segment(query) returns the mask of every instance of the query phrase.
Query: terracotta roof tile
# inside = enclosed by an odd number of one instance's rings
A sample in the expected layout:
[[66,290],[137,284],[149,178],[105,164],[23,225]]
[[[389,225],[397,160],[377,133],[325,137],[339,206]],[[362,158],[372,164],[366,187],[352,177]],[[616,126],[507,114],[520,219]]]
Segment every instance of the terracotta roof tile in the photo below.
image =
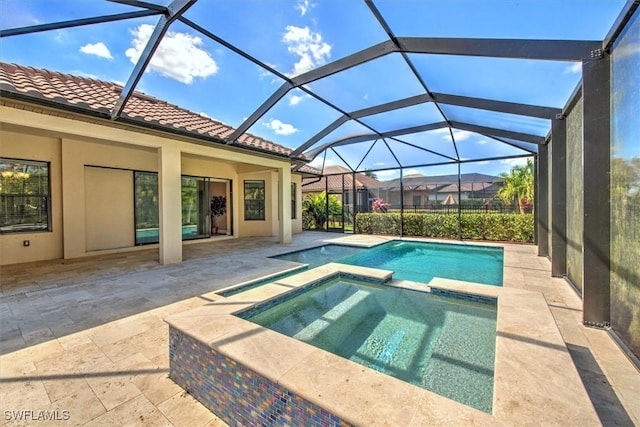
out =
[[[326,176],[317,181],[314,179],[310,179],[303,183],[303,192],[311,192],[324,191],[326,187],[325,180],[327,180],[329,190],[337,190],[341,191],[343,187],[343,175],[344,177],[344,187],[346,190],[353,188],[353,174],[349,169],[339,166],[324,167],[324,172]],[[356,188],[367,188],[376,187],[380,182],[374,178],[365,175],[360,173],[356,173],[355,178]],[[330,174],[341,174],[339,175],[328,175]]]
[[[77,107],[89,111],[109,112],[117,101],[123,88],[118,84],[14,64],[0,62],[0,85],[3,90],[29,96],[36,102],[45,99]],[[233,128],[220,122],[142,93],[135,91],[125,106],[122,116],[140,121],[142,125],[149,123],[156,123],[164,127],[189,133],[197,138],[202,136],[223,139],[235,132]],[[251,147],[276,154],[287,156],[291,153],[291,149],[250,134],[243,134],[233,145]]]
[[306,164],[302,165],[297,170],[302,173],[305,173],[317,175],[322,175],[322,171]]

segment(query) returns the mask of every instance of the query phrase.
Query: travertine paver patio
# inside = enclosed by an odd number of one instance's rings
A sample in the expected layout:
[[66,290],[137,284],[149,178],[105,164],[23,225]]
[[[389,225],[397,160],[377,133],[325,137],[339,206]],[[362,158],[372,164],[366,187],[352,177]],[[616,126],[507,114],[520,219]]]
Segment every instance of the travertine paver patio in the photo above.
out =
[[[387,238],[371,236],[346,236],[323,233],[305,233],[294,237],[292,245],[279,245],[274,238],[240,239],[184,245],[184,263],[170,266],[158,266],[156,249],[120,254],[104,255],[76,260],[43,262],[2,267],[0,285],[0,351],[0,398],[3,425],[28,425],[34,422],[9,420],[16,416],[55,416],[69,419],[52,422],[64,425],[172,425],[180,426],[225,425],[168,378],[168,329],[162,318],[209,302],[206,294],[227,286],[278,271],[293,264],[266,258],[271,255],[316,245],[324,241],[379,242]],[[505,257],[505,276],[510,286],[543,292],[600,419],[604,425],[640,425],[640,375],[606,332],[582,327],[580,323],[580,299],[564,280],[550,278],[548,260],[535,256],[535,246],[510,245]],[[535,424],[536,420],[522,420],[522,424]]]

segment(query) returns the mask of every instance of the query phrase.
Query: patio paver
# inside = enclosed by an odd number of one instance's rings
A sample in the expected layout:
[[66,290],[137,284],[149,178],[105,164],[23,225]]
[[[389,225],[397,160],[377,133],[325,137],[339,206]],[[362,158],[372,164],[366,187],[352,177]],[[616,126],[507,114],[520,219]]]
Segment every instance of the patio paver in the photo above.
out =
[[[157,265],[157,249],[76,259],[33,263],[1,267],[0,276],[0,400],[3,411],[24,411],[9,415],[37,416],[39,411],[57,411],[46,414],[70,419],[50,422],[57,425],[132,425],[218,426],[226,425],[168,378],[168,327],[161,319],[208,303],[218,289],[278,271],[293,264],[264,257],[329,242],[362,242],[369,244],[388,240],[378,236],[349,236],[309,232],[295,236],[291,245],[279,245],[274,238],[240,239],[184,245],[184,263],[170,266]],[[580,299],[564,280],[550,277],[548,260],[535,256],[535,246],[508,245],[505,254],[505,282],[510,286],[543,293],[603,425],[640,425],[640,375],[605,331],[586,328],[581,325]],[[28,425],[34,422],[9,420],[3,412],[1,425]]]

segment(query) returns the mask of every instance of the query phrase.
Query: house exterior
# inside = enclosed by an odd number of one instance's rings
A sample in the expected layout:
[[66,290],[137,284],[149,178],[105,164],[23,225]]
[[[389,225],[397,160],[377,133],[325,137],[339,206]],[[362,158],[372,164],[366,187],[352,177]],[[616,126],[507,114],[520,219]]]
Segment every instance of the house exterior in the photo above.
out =
[[[482,199],[483,203],[489,201],[495,197],[503,182],[502,178],[478,173],[460,174],[460,193],[458,189],[458,175],[423,176],[419,174],[407,175],[402,178],[402,185],[399,178],[387,181],[380,181],[378,186],[369,189],[379,197],[394,206],[402,205],[417,208],[433,208],[443,204],[458,204],[459,200]],[[404,191],[401,200],[401,187]]]
[[[303,197],[309,194],[315,194],[324,191],[335,194],[343,194],[343,204],[351,204],[350,195],[353,191],[353,181],[355,176],[355,185],[357,196],[357,207],[359,212],[370,212],[372,201],[379,198],[397,209],[402,203],[405,207],[420,208],[434,208],[444,204],[458,204],[458,200],[481,199],[484,203],[490,201],[495,197],[503,182],[503,178],[478,173],[460,174],[460,195],[458,191],[458,175],[425,176],[420,174],[407,175],[402,178],[402,184],[399,178],[384,181],[359,173],[354,174],[349,170],[341,166],[331,166],[324,169],[325,177],[311,178],[305,178],[302,183],[302,191]],[[401,200],[401,184],[403,193]]]
[[328,166],[324,168],[324,176],[310,177],[303,179],[302,184],[302,192],[303,198],[310,194],[317,194],[326,191],[330,194],[342,194],[341,202],[346,205],[353,204],[353,199],[352,194],[354,190],[354,180],[355,178],[356,206],[367,206],[372,196],[369,189],[379,185],[379,181],[372,177],[359,173],[353,173],[347,168],[340,166]]
[[[224,124],[139,92],[134,92],[118,121],[111,120],[109,113],[123,88],[113,83],[0,62],[0,264],[78,257],[99,253],[134,250],[141,245],[157,245],[161,264],[181,262],[183,242],[189,240],[259,236],[278,236],[281,243],[290,243],[292,233],[301,233],[302,172],[291,173],[290,149],[246,133],[231,145],[224,139],[235,130]],[[225,203],[220,215],[210,215],[213,197]]]

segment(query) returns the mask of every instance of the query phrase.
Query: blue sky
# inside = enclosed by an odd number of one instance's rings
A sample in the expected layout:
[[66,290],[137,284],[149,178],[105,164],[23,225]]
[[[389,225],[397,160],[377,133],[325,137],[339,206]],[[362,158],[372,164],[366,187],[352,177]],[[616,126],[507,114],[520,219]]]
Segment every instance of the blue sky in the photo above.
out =
[[[200,0],[183,15],[284,74],[297,75],[388,39],[363,0]],[[378,0],[374,2],[397,36],[574,39],[603,40],[626,0]],[[136,89],[236,127],[281,85],[283,81],[180,22],[174,22]],[[0,60],[121,83],[125,83],[158,18],[151,17],[0,39]],[[411,54],[411,60],[431,91],[558,107],[562,107],[580,79],[580,67],[574,63]],[[310,84],[308,88],[348,112],[424,92],[400,54],[392,54]],[[293,149],[340,116],[339,112],[298,90],[290,92],[248,131]],[[128,11],[139,9],[102,0],[1,0],[0,27],[4,29]],[[550,127],[547,121],[446,106],[442,107],[449,119],[545,135]],[[362,120],[380,131],[442,121],[442,117],[433,104],[424,104]],[[469,132],[455,131],[461,158],[488,157],[521,153],[515,149]],[[402,140],[449,155],[456,153],[447,130],[401,137]],[[360,168],[391,168],[395,161],[382,144],[376,144]],[[348,122],[320,143],[370,131],[358,123]],[[340,148],[343,159],[356,157],[356,149],[368,151],[371,142]],[[494,173],[498,166],[509,168],[515,160],[478,165],[478,172]],[[398,156],[413,160],[421,153],[404,144]],[[326,164],[340,164],[344,161],[331,152]],[[160,4],[168,4],[168,0],[153,0]]]

